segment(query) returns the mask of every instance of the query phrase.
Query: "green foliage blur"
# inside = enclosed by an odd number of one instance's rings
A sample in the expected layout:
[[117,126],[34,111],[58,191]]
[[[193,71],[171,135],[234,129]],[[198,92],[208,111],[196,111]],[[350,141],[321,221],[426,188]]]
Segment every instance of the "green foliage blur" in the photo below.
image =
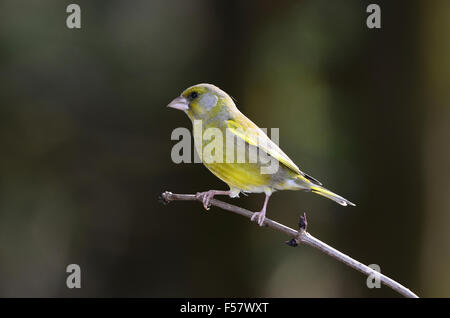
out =
[[[450,297],[450,41],[450,1],[376,1],[381,7],[382,29],[371,30],[366,27],[368,1],[236,1],[124,1],[75,1],[81,8],[81,30],[66,28],[66,6],[74,1],[27,1],[6,0],[0,1],[0,296],[81,297],[398,297],[389,288],[367,289],[365,276],[308,247],[289,248],[283,234],[259,227],[242,218],[214,208],[206,213],[198,203],[176,201],[165,207],[156,200],[160,192],[192,193],[227,187],[200,164],[174,164],[171,159],[171,131],[178,127],[192,128],[187,116],[165,106],[190,85],[205,82],[215,84],[234,97],[240,110],[261,127],[280,127],[280,146],[302,170],[321,180],[328,188],[358,204],[355,208],[344,208],[331,201],[308,193],[284,191],[272,195],[267,216],[294,228],[301,213],[308,213],[309,230],[317,237],[366,264],[378,264],[383,272],[423,296]],[[73,290],[66,288],[66,266],[73,263],[82,266],[82,289]],[[262,207],[263,194],[226,200],[255,211]]]

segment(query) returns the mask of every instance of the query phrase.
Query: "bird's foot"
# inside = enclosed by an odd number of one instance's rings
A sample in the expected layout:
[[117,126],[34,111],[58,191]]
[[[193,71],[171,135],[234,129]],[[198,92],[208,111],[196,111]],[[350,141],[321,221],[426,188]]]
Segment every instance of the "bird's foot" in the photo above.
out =
[[229,191],[210,190],[208,191],[203,192],[199,192],[196,194],[196,198],[199,200],[201,200],[206,211],[210,209],[210,202],[216,194],[217,195],[229,195]]
[[253,215],[251,217],[251,221],[255,221],[257,222],[259,226],[263,226],[265,218],[265,210],[261,210],[263,211],[253,213]]
[[196,195],[197,199],[201,200],[204,208],[206,209],[204,210],[209,210],[210,208],[210,201],[214,196],[213,190],[210,191],[202,192],[197,193]]

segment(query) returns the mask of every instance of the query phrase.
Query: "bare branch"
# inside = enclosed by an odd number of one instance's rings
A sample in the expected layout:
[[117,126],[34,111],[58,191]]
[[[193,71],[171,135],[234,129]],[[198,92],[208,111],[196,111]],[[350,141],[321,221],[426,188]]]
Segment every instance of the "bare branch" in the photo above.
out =
[[[368,276],[379,278],[381,282],[405,297],[412,298],[417,298],[419,297],[410,290],[392,279],[355,260],[347,255],[337,250],[316,238],[307,232],[306,214],[300,218],[299,232],[284,225],[267,218],[265,220],[263,225],[284,233],[293,238],[286,243],[291,246],[296,246],[299,244],[303,244],[311,246],[332,257],[354,269]],[[242,208],[213,198],[210,202],[211,206],[216,206],[220,208],[240,215],[249,218],[253,215],[253,212]],[[160,197],[164,203],[169,203],[173,201],[202,201],[193,194],[176,194],[166,191]]]

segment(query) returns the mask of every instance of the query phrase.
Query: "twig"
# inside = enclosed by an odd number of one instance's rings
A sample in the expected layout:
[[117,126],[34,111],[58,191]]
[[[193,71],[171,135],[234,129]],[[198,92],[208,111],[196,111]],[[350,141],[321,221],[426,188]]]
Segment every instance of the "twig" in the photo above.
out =
[[[263,225],[284,233],[293,238],[286,243],[291,246],[296,246],[299,244],[303,244],[311,246],[332,257],[354,269],[368,276],[372,275],[372,277],[378,278],[381,282],[405,297],[412,298],[417,298],[419,297],[410,290],[392,279],[353,259],[347,255],[337,250],[316,238],[307,232],[307,228],[306,215],[300,217],[299,231],[297,231],[284,225],[267,218],[265,220]],[[210,202],[211,206],[216,206],[220,208],[240,215],[249,218],[253,215],[253,212],[242,208],[213,198]],[[191,194],[176,194],[166,191],[159,196],[163,203],[169,203],[173,201],[200,201],[202,200],[195,195]]]

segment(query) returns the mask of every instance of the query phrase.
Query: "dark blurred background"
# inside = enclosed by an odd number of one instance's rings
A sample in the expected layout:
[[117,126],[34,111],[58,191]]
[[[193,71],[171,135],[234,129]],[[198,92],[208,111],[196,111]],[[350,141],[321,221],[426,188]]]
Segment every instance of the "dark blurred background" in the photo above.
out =
[[[66,28],[66,8],[71,1],[28,1],[2,0],[0,10],[0,296],[127,297],[233,296],[278,297],[398,297],[390,288],[367,289],[364,276],[310,247],[291,248],[283,243],[289,238],[213,207],[207,214],[198,203],[176,202],[164,207],[156,199],[163,190],[187,193],[227,187],[200,164],[176,164],[171,161],[171,131],[178,127],[192,128],[185,114],[165,107],[188,86],[203,82],[216,84],[235,98],[240,109],[261,127],[280,127],[280,146],[306,172],[321,180],[329,188],[358,204],[356,208],[344,208],[328,200],[307,193],[286,191],[274,194],[269,204],[268,216],[294,228],[301,213],[308,212],[309,230],[317,237],[366,264],[380,264],[381,271],[423,296],[450,296],[450,41],[450,1],[376,1],[381,7],[381,29],[367,29],[366,22],[368,1],[343,1],[77,1],[81,8],[81,30]],[[73,263],[81,265],[82,289],[71,290],[66,287],[66,265]],[[264,195],[258,194],[227,200],[252,210],[260,210]]]

